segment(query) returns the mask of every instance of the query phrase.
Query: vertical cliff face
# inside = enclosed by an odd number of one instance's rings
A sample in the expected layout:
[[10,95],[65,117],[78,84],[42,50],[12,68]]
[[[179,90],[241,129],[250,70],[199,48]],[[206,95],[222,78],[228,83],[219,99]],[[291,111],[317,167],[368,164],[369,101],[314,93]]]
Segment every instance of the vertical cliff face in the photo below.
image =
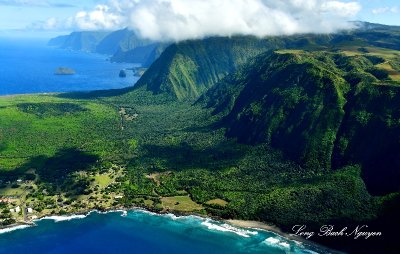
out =
[[335,167],[340,167],[346,162],[361,163],[363,168],[363,178],[369,188],[370,192],[374,194],[384,194],[400,190],[400,87],[387,85],[381,86],[370,84],[364,84],[355,91],[346,107],[346,115],[341,126],[336,143],[334,153],[332,158]]
[[228,74],[234,71],[240,66],[247,62],[251,58],[263,52],[281,46],[273,39],[259,39],[252,37],[235,37],[231,38],[211,38],[203,40],[182,42],[169,46],[158,59],[149,69],[137,84],[136,87],[145,87],[149,90],[155,93],[160,93],[164,92],[179,100],[196,99],[209,88],[221,80]]
[[400,87],[389,80],[381,81],[368,72],[375,64],[366,57],[360,56],[348,57],[327,52],[315,53],[288,51],[279,53],[269,53],[262,55],[209,90],[199,101],[214,109],[214,113],[223,115],[222,125],[226,127],[228,136],[236,138],[241,142],[253,144],[266,142],[281,150],[289,157],[309,169],[320,171],[339,168],[351,164],[361,164],[363,171],[362,175],[370,192],[377,194],[384,194],[400,190],[400,109]]
[[[283,150],[288,155],[308,168],[331,169],[330,157],[332,153],[336,135],[344,115],[345,96],[349,89],[349,85],[340,75],[340,70],[321,55],[315,56],[308,54],[284,53],[271,53],[257,58],[244,72],[236,74],[234,78],[222,85],[228,92],[219,91],[225,98],[218,98],[219,102],[215,103],[215,97],[213,93],[220,88],[212,89],[209,93],[213,98],[208,100],[209,106],[214,106],[219,112],[228,112],[224,120],[227,127],[227,136],[236,137],[241,142],[256,144],[266,142]],[[223,105],[230,105],[230,110],[223,109]]]
[[152,43],[150,41],[139,38],[133,31],[126,29],[122,29],[109,34],[97,44],[96,48],[96,52],[98,53],[111,55],[115,54],[119,50],[124,52],[133,49],[147,45]]

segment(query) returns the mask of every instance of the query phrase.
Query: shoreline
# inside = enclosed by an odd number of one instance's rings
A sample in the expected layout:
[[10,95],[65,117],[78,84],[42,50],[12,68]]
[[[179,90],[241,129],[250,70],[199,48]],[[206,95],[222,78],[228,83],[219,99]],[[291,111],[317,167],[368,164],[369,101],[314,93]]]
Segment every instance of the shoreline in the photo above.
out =
[[64,93],[69,93],[67,92],[43,92],[39,93],[26,93],[14,94],[10,94],[0,95],[0,98],[10,98],[24,96],[38,96],[36,95],[44,96],[48,95],[53,96],[51,95],[56,95]]
[[154,215],[160,216],[170,215],[180,217],[195,216],[206,220],[209,219],[216,222],[225,223],[239,229],[249,229],[265,231],[273,233],[287,240],[307,245],[314,248],[336,254],[343,253],[326,246],[322,245],[317,242],[308,240],[281,230],[279,227],[258,221],[234,219],[224,219],[219,217],[187,212],[171,211],[153,211],[149,209],[141,207],[124,208],[120,207],[118,208],[112,208],[101,210],[93,209],[79,212],[60,215],[55,214],[39,216],[36,218],[26,222],[18,222],[5,226],[0,226],[0,234],[12,232],[12,231],[32,227],[38,226],[36,222],[43,220],[53,220],[57,222],[67,221],[77,219],[84,219],[92,213],[104,214],[122,212],[124,217],[126,213],[132,211],[140,211]]

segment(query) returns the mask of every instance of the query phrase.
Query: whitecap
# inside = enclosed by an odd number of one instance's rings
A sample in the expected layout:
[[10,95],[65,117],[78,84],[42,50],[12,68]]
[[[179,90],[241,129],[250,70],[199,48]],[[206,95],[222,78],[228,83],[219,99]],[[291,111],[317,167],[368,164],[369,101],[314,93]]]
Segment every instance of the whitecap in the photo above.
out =
[[269,237],[263,241],[263,243],[269,246],[278,248],[283,249],[290,249],[290,244],[283,240],[279,238],[275,237]]
[[160,214],[156,213],[140,208],[136,208],[132,210],[132,211],[146,214],[156,216],[163,216]]
[[279,239],[272,237],[270,237],[266,239],[265,238],[264,242],[270,244],[274,244],[274,245],[279,243],[280,241]]
[[289,247],[290,249],[290,244],[286,242],[279,242],[278,244],[283,247],[288,249]]
[[214,230],[224,232],[229,232],[234,233],[243,237],[249,238],[252,235],[256,235],[259,233],[255,231],[246,230],[238,228],[235,227],[228,224],[220,224],[212,223],[212,221],[210,220],[206,220],[201,223],[202,225],[207,227],[210,230]]
[[175,221],[177,220],[181,220],[186,221],[184,220],[195,221],[205,221],[205,218],[199,216],[193,215],[178,216],[174,214],[170,213],[162,215],[170,219]]
[[87,217],[87,215],[71,215],[67,216],[50,216],[44,217],[40,219],[34,221],[49,220],[53,220],[55,222],[68,221],[76,219],[83,219]]
[[24,229],[32,226],[28,225],[18,225],[17,226],[1,229],[0,230],[0,234],[8,233],[16,230]]

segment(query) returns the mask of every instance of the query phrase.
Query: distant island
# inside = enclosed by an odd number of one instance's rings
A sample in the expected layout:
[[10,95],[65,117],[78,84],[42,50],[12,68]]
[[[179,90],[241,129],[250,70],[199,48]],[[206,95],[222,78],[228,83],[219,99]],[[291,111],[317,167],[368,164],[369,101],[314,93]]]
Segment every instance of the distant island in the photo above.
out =
[[60,67],[56,69],[55,74],[56,75],[72,75],[76,74],[75,70],[74,70],[70,68],[64,67]]
[[127,76],[126,71],[125,70],[121,70],[119,74],[119,77],[124,78]]

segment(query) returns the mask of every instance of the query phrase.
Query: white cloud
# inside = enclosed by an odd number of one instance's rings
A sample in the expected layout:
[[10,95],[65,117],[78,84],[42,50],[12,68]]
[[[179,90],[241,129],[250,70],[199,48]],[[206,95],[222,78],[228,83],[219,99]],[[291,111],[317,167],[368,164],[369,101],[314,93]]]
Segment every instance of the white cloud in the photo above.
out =
[[399,13],[399,7],[395,6],[393,7],[385,7],[377,8],[372,10],[372,13],[376,15],[380,14],[389,13]]
[[329,33],[341,29],[349,28],[348,20],[360,11],[361,7],[357,2],[352,2],[317,0],[286,0],[282,1],[270,0],[216,0],[212,1],[196,0],[148,0],[146,1],[137,1],[135,5],[128,8],[129,26],[137,31],[144,37],[157,40],[167,39],[174,40],[181,40],[216,35],[230,36],[236,34],[248,34],[260,36],[271,35],[288,35],[298,33]]
[[223,36],[229,36],[238,34],[262,36],[273,35],[289,35],[299,33],[330,33],[342,29],[348,29],[352,27],[348,20],[352,19],[361,9],[359,2],[324,0],[209,0],[109,0],[108,4],[96,6],[93,11],[81,11],[64,23],[72,29],[89,30],[110,30],[129,27],[145,38],[156,40],[181,40],[199,38],[218,35]]
[[348,2],[332,1],[328,1],[322,4],[322,9],[327,12],[333,13],[338,16],[347,17],[352,17],[356,15],[361,9],[361,5],[356,2]]
[[94,10],[89,12],[83,11],[77,13],[74,18],[69,18],[66,25],[69,27],[76,27],[82,30],[110,30],[119,28],[126,25],[123,22],[124,18],[119,13],[115,12],[109,6],[105,5],[97,5]]

